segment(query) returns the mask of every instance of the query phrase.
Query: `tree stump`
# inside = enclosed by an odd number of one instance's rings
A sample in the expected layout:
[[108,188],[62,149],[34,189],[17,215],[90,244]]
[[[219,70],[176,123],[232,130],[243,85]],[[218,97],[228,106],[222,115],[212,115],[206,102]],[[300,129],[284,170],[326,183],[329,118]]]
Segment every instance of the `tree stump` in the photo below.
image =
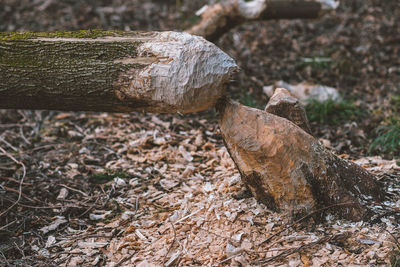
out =
[[216,105],[220,113],[220,119],[219,123],[222,136],[228,151],[240,172],[243,181],[253,194],[257,200],[263,203],[273,211],[287,211],[295,217],[326,207],[332,206],[332,211],[340,217],[355,221],[367,218],[370,214],[363,201],[369,200],[382,201],[384,196],[381,186],[373,176],[363,168],[352,162],[339,158],[323,147],[315,138],[292,122],[279,116],[260,110],[244,106],[229,99],[223,99]]

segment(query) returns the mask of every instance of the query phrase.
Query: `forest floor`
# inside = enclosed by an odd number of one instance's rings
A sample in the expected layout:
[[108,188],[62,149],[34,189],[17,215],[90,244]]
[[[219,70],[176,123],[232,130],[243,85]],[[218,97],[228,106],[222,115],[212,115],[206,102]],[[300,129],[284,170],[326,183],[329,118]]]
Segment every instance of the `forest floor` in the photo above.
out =
[[[313,103],[306,106],[314,135],[339,156],[353,160],[375,174],[386,185],[387,201],[375,205],[378,215],[365,222],[351,223],[326,214],[326,223],[315,223],[307,218],[297,224],[291,224],[285,214],[274,213],[251,197],[241,198],[239,193],[243,186],[238,173],[223,144],[218,127],[218,115],[214,110],[188,115],[122,114],[44,111],[0,110],[0,266],[286,266],[400,266],[400,168],[396,161],[400,155],[399,136],[388,145],[382,137],[400,129],[400,3],[396,0],[355,0],[343,2],[337,10],[317,20],[287,20],[247,23],[225,34],[216,44],[236,60],[241,69],[229,86],[226,93],[247,105],[262,108],[269,98],[263,93],[263,87],[281,80],[293,84],[305,81],[337,88],[345,100],[331,105]],[[133,0],[105,1],[5,0],[0,7],[0,31],[27,31],[69,30],[95,28],[133,30],[184,30],[197,21],[194,12],[208,1],[187,1]]]

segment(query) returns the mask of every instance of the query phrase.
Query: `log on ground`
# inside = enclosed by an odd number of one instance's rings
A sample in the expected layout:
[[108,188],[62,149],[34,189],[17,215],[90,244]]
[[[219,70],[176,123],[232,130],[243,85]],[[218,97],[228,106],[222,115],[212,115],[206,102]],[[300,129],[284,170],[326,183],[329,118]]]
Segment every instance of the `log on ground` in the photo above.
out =
[[187,33],[167,32],[142,32],[100,31],[89,31],[37,33],[0,33],[0,108],[36,109],[124,112],[138,111],[168,113],[179,112],[184,113],[201,111],[213,106],[218,98],[224,93],[224,85],[237,67],[233,60],[213,44],[201,38]]
[[[221,114],[220,121],[220,130],[227,149],[239,170],[243,181],[257,199],[274,211],[284,211],[297,217],[321,208],[338,205],[331,211],[340,217],[356,221],[364,219],[370,215],[369,209],[363,203],[368,200],[383,201],[384,195],[381,186],[372,175],[363,168],[351,162],[340,158],[325,149],[315,138],[287,119],[272,114],[264,111],[244,106],[227,98],[217,104]],[[346,206],[340,205],[347,202]]]
[[240,0],[225,0],[206,8],[202,13],[200,22],[188,30],[189,33],[202,36],[208,40],[212,41],[216,40],[231,29],[247,21],[281,19],[314,19],[319,17],[328,12],[337,8],[338,4],[335,0],[254,0],[250,1]]

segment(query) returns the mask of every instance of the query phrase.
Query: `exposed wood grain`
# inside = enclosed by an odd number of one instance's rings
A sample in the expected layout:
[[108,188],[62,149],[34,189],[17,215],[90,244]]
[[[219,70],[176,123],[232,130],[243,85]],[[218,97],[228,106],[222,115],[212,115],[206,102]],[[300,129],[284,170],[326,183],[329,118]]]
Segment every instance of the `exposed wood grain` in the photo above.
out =
[[139,111],[168,113],[179,112],[184,113],[200,111],[213,106],[218,98],[224,93],[224,85],[237,67],[233,60],[213,44],[199,37],[185,33],[169,32],[100,32],[80,31],[78,32],[32,33],[0,33],[0,108],[39,109],[103,111],[122,112]]
[[363,168],[352,162],[339,158],[326,149],[313,137],[295,124],[288,120],[264,111],[244,106],[231,100],[220,101],[218,107],[221,113],[220,124],[221,133],[227,148],[241,174],[243,182],[247,185],[257,199],[273,210],[289,212],[295,216],[300,216],[319,208],[342,203],[356,203],[352,206],[339,207],[333,211],[341,217],[355,221],[364,219],[369,213],[363,202],[372,198],[378,202],[383,199],[383,191],[375,178]]

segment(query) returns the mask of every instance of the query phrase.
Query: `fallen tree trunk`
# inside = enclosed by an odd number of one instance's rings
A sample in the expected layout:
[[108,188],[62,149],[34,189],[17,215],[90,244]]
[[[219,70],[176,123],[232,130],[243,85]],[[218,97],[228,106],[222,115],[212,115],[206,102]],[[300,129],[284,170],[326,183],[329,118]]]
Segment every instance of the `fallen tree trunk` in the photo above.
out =
[[215,102],[224,92],[224,85],[229,79],[232,72],[237,68],[234,61],[217,47],[202,38],[185,33],[167,32],[133,32],[99,31],[90,31],[39,33],[0,33],[0,108],[70,110],[124,112],[137,111],[168,113],[177,112],[186,113],[199,111],[214,106]]
[[[329,206],[335,207],[334,212],[341,217],[356,221],[366,218],[369,213],[363,203],[367,200],[381,201],[384,195],[380,186],[371,174],[356,164],[337,157],[327,150],[314,138],[289,120],[264,111],[244,106],[231,100],[221,100],[218,104],[218,108],[221,114],[220,121],[220,128],[223,139],[230,154],[241,174],[243,181],[257,199],[273,210],[290,212],[295,217]],[[349,205],[342,206],[343,202]]]
[[254,0],[250,1],[240,0],[226,0],[208,7],[201,13],[201,22],[189,29],[189,33],[202,36],[208,40],[214,41],[231,29],[247,21],[281,19],[314,19],[319,17],[324,14],[337,8],[338,4],[335,0]]

